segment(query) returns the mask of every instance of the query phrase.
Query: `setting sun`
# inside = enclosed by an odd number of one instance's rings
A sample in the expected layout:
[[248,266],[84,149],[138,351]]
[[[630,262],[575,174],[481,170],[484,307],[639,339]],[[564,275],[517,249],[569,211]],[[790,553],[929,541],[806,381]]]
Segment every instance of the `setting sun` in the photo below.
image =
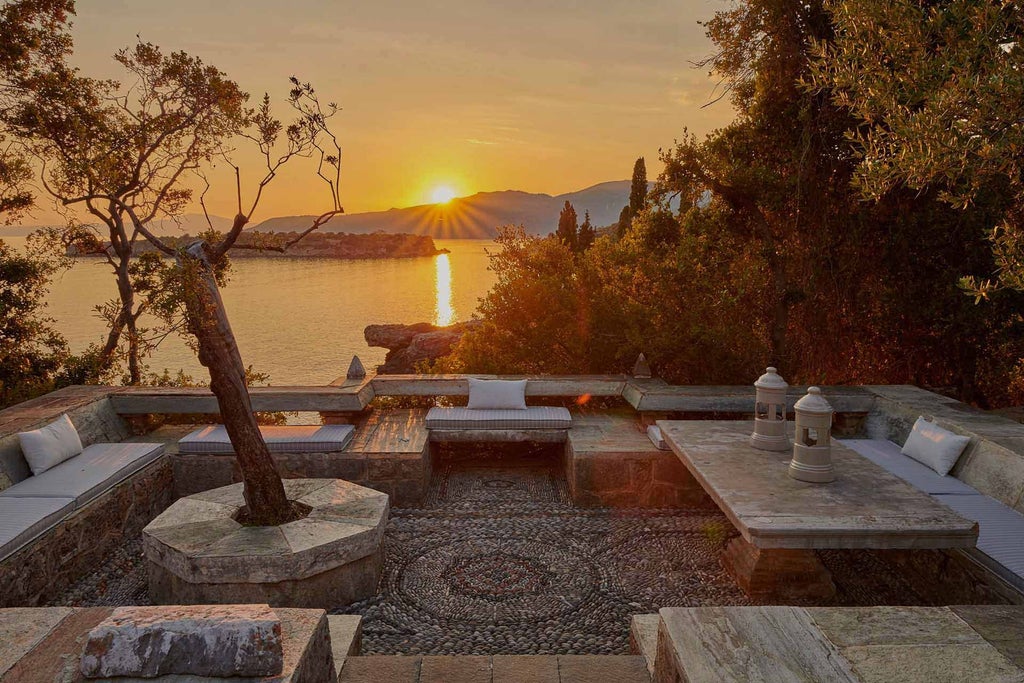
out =
[[442,185],[434,188],[431,192],[431,202],[438,204],[442,204],[447,203],[457,196],[455,191],[449,186]]

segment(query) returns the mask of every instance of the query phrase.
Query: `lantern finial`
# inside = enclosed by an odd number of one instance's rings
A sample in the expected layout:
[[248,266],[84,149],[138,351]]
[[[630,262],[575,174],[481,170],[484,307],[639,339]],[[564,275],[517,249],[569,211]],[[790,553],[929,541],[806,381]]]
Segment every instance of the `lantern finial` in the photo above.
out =
[[815,483],[826,483],[835,480],[835,471],[831,456],[831,430],[833,410],[819,388],[813,386],[808,388],[808,393],[795,404],[795,434],[792,459],[789,469],[789,475],[795,479]]
[[756,397],[755,401],[755,422],[754,431],[750,438],[750,444],[755,448],[771,451],[787,451],[791,446],[786,434],[786,392],[788,385],[778,373],[776,367],[768,367],[765,372],[754,384]]

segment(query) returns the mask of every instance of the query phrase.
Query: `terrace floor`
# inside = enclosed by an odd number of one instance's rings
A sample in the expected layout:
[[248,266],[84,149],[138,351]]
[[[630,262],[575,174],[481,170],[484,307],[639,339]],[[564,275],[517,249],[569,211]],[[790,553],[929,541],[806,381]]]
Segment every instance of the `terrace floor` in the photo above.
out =
[[[734,531],[718,509],[660,510],[578,509],[571,506],[562,470],[549,449],[529,453],[521,444],[511,452],[489,452],[486,463],[470,448],[436,463],[427,500],[421,508],[393,508],[385,539],[385,567],[377,595],[368,601],[338,606],[331,612],[363,615],[363,654],[445,655],[450,654],[629,654],[629,616],[651,613],[664,606],[742,605],[751,603],[722,568],[718,557]],[[828,551],[820,554],[838,586],[832,605],[930,604],[912,584],[877,555],[866,551]],[[149,605],[140,540],[127,541],[104,566],[57,598],[53,605]]]

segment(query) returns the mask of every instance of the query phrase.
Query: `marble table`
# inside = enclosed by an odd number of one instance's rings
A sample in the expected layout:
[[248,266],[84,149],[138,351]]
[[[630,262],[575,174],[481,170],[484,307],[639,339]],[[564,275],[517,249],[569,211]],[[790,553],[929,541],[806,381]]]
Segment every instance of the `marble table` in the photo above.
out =
[[870,549],[938,549],[975,547],[979,526],[846,447],[833,441],[832,454],[838,478],[827,485],[798,481],[787,475],[791,451],[772,452],[755,449],[747,443],[754,423],[739,421],[665,421],[658,422],[667,443],[741,534],[730,542],[722,562],[748,595],[765,597],[826,599],[835,593],[831,578],[813,549],[865,548]]

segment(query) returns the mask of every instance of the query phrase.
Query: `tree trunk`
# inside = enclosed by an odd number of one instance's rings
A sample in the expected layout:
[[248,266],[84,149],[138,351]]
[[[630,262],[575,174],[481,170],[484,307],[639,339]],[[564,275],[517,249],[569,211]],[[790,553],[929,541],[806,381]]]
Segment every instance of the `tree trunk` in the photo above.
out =
[[217,399],[223,422],[239,462],[244,484],[244,496],[247,506],[247,521],[255,525],[268,526],[280,524],[295,518],[295,508],[286,497],[282,481],[260,432],[252,407],[245,380],[245,370],[210,263],[205,242],[200,241],[190,245],[179,259],[184,272],[184,286],[187,322],[190,332],[197,337],[199,361],[209,370],[211,381],[210,386]]

